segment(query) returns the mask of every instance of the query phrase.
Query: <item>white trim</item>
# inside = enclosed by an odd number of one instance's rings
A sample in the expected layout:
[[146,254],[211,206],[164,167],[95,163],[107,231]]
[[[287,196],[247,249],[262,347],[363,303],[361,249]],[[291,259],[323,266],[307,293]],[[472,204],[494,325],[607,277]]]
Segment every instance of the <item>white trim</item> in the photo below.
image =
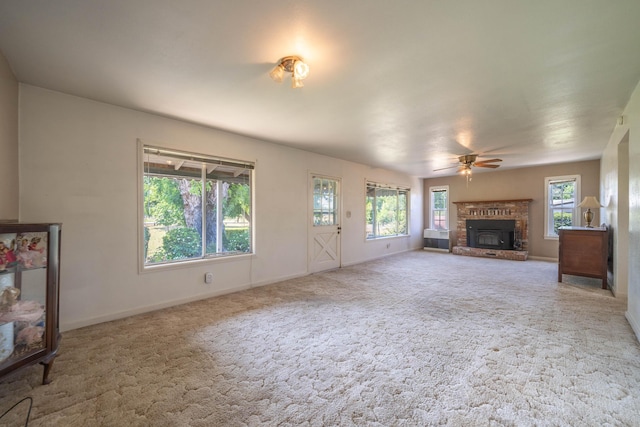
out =
[[[380,239],[400,237],[411,237],[411,226],[410,228],[411,220],[411,187],[386,184],[365,178],[364,187],[364,198],[365,210],[364,208],[365,216],[364,239],[367,242],[376,241]],[[368,237],[367,234],[366,207],[367,197],[367,191],[369,187],[376,189],[380,189],[395,190],[397,196],[400,191],[404,191],[406,194],[406,232],[405,234],[396,234],[389,236],[380,236]]]
[[443,185],[439,186],[433,186],[429,187],[429,211],[428,209],[429,217],[429,229],[435,229],[434,225],[433,210],[433,193],[437,191],[446,191],[447,195],[446,218],[446,230],[450,229],[450,194],[449,185]]
[[255,288],[269,285],[279,283],[285,281],[294,279],[307,276],[310,274],[307,271],[303,272],[282,276],[275,278],[264,280],[250,284],[250,288]]
[[550,210],[549,201],[550,201],[549,186],[553,183],[571,181],[575,181],[574,206],[572,216],[572,221],[573,225],[579,225],[580,223],[579,209],[578,205],[581,199],[581,175],[570,175],[545,177],[544,197],[544,215],[543,238],[549,240],[558,240],[558,236],[551,232],[550,231],[550,221],[549,214]]
[[[180,268],[192,266],[196,263],[219,261],[223,259],[239,259],[255,255],[255,191],[257,161],[244,161],[195,153],[178,149],[170,148],[164,144],[152,145],[137,138],[138,162],[137,206],[138,216],[137,235],[138,249],[138,274],[167,269]],[[204,255],[200,257],[183,260],[178,260],[146,265],[144,254],[144,202],[145,148],[158,151],[158,153],[173,157],[183,155],[192,157],[199,162],[203,162],[201,169],[201,176],[203,196],[204,197],[206,186],[207,165],[212,163],[215,167],[211,170],[216,169],[218,164],[228,164],[233,167],[244,168],[249,171],[250,199],[250,213],[251,217],[250,230],[250,252],[246,253],[224,255],[206,254],[206,204],[202,204],[202,218],[201,243]],[[218,253],[222,241],[220,237],[216,242]],[[220,221],[217,222],[218,236],[220,236]],[[222,200],[217,198],[219,213]]]
[[144,199],[143,193],[144,191],[144,151],[143,153],[144,144],[141,139],[137,139],[137,154],[138,160],[137,183],[137,210],[138,214],[137,227],[137,236],[138,246],[137,250],[138,258],[138,272],[139,274],[145,271],[144,260]]
[[625,312],[625,316],[632,328],[635,334],[639,342],[640,340],[640,322],[639,322],[633,317],[633,313],[628,310]]
[[251,285],[244,285],[238,287],[210,292],[197,295],[185,298],[170,300],[151,305],[138,307],[133,309],[120,311],[115,313],[111,313],[103,316],[90,317],[80,320],[67,323],[61,323],[61,332],[65,332],[71,330],[83,327],[120,319],[140,314],[148,313],[154,311],[196,301],[249,289]]
[[[391,252],[381,255],[373,257],[346,263],[343,263],[342,267],[347,267],[364,263],[374,261],[385,258],[402,253],[420,250],[422,250],[422,247],[415,247],[413,248],[408,248],[393,252]],[[407,236],[402,236],[405,237]]]
[[161,271],[194,267],[197,267],[202,264],[210,263],[236,262],[245,259],[249,259],[251,262],[256,255],[255,253],[243,253],[243,254],[220,256],[211,256],[206,258],[202,258],[182,260],[178,260],[171,262],[152,264],[145,267],[139,274],[155,273]]

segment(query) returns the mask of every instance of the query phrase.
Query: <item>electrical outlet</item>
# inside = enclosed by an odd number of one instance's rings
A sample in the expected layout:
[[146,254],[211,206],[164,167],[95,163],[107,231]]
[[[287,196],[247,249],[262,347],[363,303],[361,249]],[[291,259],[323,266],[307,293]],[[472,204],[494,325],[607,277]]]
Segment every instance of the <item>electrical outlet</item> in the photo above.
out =
[[213,274],[211,272],[207,272],[206,274],[205,272],[205,283],[209,284],[213,282]]

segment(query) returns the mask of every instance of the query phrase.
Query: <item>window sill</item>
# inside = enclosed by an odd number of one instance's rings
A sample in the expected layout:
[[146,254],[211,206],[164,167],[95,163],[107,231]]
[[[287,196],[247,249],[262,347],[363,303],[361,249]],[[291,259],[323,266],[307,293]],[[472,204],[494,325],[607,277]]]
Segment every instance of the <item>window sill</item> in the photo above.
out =
[[393,239],[404,238],[408,238],[412,236],[408,234],[406,235],[405,235],[383,236],[370,238],[365,238],[365,242],[371,242],[383,240]]
[[138,270],[140,274],[150,273],[177,269],[192,268],[207,264],[237,262],[245,260],[250,260],[254,257],[255,253],[249,253],[248,254],[212,257],[191,260],[179,261],[167,263],[144,266]]

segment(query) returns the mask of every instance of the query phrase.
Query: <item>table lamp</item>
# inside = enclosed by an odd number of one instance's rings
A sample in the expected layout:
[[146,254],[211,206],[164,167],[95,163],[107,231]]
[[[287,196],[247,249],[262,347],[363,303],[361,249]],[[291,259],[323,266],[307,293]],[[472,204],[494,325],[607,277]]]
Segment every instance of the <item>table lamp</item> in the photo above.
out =
[[578,206],[582,208],[587,208],[583,215],[587,225],[585,226],[588,228],[594,228],[591,224],[594,215],[590,208],[598,208],[602,207],[602,206],[595,196],[586,196],[583,200]]

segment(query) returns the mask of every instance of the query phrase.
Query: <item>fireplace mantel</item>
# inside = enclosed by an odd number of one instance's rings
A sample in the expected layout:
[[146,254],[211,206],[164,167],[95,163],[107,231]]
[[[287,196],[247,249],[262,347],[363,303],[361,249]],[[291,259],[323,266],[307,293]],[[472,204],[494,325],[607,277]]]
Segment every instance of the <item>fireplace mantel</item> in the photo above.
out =
[[[453,250],[453,254],[501,258],[519,260],[526,260],[528,253],[528,219],[529,203],[534,199],[509,199],[507,200],[495,200],[463,201],[453,202],[457,207],[457,243]],[[517,245],[519,250],[496,250],[467,247],[467,232],[466,223],[467,219],[481,220],[485,219],[489,220],[504,219],[515,220]]]
[[533,201],[533,199],[510,199],[506,200],[500,200],[478,201],[465,201],[451,202],[457,205],[460,204],[488,204],[503,203],[524,202],[528,202],[526,203]]

